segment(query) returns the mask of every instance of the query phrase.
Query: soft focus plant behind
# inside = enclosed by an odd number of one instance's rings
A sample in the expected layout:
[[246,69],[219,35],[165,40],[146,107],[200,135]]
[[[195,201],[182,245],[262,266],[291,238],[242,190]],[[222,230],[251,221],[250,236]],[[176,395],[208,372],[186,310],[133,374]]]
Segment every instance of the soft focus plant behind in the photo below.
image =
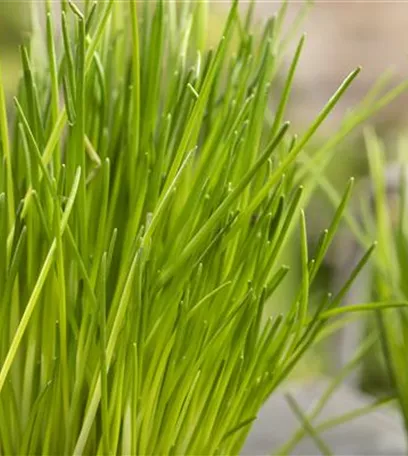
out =
[[[393,299],[408,299],[407,267],[408,263],[408,177],[406,146],[406,137],[400,135],[398,159],[393,167],[394,178],[392,183],[385,177],[390,175],[391,170],[386,168],[386,153],[384,144],[374,131],[370,129],[365,132],[365,142],[372,182],[371,212],[365,203],[365,215],[362,228],[362,234],[375,235],[378,240],[378,247],[373,264],[373,277],[372,286],[373,292],[380,300]],[[394,393],[398,403],[403,423],[408,437],[408,315],[405,309],[376,314],[373,323],[368,327],[370,331],[377,330],[381,336],[378,343],[378,351],[382,356],[382,367],[381,372],[388,382],[388,387]],[[358,242],[362,244],[362,237],[354,233]],[[373,374],[379,376],[378,372]]]

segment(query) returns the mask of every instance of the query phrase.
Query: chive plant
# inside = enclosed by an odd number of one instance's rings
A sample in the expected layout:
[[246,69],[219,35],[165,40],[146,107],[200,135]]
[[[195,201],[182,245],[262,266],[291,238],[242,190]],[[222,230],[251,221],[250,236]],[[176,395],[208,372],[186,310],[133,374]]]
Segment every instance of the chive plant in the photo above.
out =
[[[398,159],[390,165],[386,163],[386,147],[373,129],[367,128],[364,133],[365,144],[370,172],[370,186],[361,195],[358,214],[345,210],[344,218],[356,242],[356,250],[362,251],[370,245],[370,239],[378,238],[378,247],[371,260],[371,280],[365,285],[379,303],[395,305],[394,309],[377,309],[374,321],[367,321],[366,329],[361,325],[361,338],[367,336],[377,341],[378,352],[382,353],[383,363],[377,363],[376,369],[384,368],[391,387],[390,395],[385,401],[393,399],[397,402],[405,429],[408,437],[408,382],[407,378],[408,366],[407,356],[408,344],[408,317],[406,308],[403,304],[408,298],[406,275],[408,264],[408,221],[407,217],[408,203],[408,180],[406,152],[406,138],[401,136],[398,149]],[[335,206],[340,202],[340,197],[326,179],[318,177],[319,183]],[[313,170],[313,175],[317,177],[317,168],[314,163],[309,168]],[[370,307],[375,308],[378,304],[373,303]]]
[[[372,211],[365,210],[366,215],[364,227],[367,232],[377,234],[379,246],[373,267],[373,291],[380,300],[408,299],[408,290],[406,276],[408,261],[408,212],[407,188],[408,181],[406,153],[406,141],[403,137],[400,144],[398,161],[391,168],[386,166],[385,153],[385,146],[372,129],[367,131],[365,137],[373,191],[372,204]],[[401,413],[401,417],[408,437],[408,361],[407,357],[408,343],[408,315],[405,309],[397,309],[392,311],[380,312],[376,316],[377,326],[381,336],[381,344],[386,372]]]
[[[239,16],[237,3],[233,3],[217,48],[205,50],[206,2],[110,2],[84,2],[81,9],[67,0],[61,3],[61,40],[57,40],[49,3],[44,40],[21,49],[23,77],[15,104],[14,122],[7,120],[4,90],[0,88],[0,448],[2,454],[237,454],[261,405],[288,375],[295,364],[323,330],[330,317],[353,309],[337,308],[348,282],[338,296],[326,298],[314,313],[308,312],[309,291],[351,192],[349,187],[329,229],[325,232],[311,260],[308,255],[305,217],[299,206],[302,190],[292,179],[299,154],[360,70],[352,72],[303,135],[297,138],[284,121],[286,103],[304,39],[300,40],[272,125],[266,122],[267,105],[280,54],[282,12],[267,22],[260,34],[251,34],[251,8],[245,19]],[[273,315],[263,324],[263,310],[288,271],[277,260],[293,225],[300,227],[302,281],[296,298],[283,314]]]

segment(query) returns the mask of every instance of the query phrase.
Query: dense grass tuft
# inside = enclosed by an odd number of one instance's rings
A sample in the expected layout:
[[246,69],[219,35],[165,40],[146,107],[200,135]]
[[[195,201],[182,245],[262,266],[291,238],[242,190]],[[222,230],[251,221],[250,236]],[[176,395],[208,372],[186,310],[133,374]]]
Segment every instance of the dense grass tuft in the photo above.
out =
[[[273,86],[281,56],[283,10],[258,33],[251,35],[251,13],[240,19],[236,3],[232,6],[218,47],[206,51],[206,2],[129,2],[111,1],[98,4],[86,1],[82,12],[72,3],[62,2],[62,39],[57,41],[51,13],[47,15],[45,39],[21,50],[24,75],[16,102],[14,127],[7,121],[4,93],[0,88],[0,449],[3,454],[237,454],[261,405],[283,380],[324,328],[329,317],[346,311],[337,307],[347,286],[336,297],[327,296],[315,312],[309,313],[309,291],[351,192],[351,182],[329,229],[323,233],[312,261],[308,255],[305,217],[300,208],[303,189],[294,178],[299,154],[360,70],[353,71],[303,135],[297,138],[284,121],[292,80],[304,39],[300,41],[272,123],[268,124],[268,95]],[[278,259],[294,226],[300,226],[302,281],[297,297],[284,313],[263,321],[264,307],[288,272]]]

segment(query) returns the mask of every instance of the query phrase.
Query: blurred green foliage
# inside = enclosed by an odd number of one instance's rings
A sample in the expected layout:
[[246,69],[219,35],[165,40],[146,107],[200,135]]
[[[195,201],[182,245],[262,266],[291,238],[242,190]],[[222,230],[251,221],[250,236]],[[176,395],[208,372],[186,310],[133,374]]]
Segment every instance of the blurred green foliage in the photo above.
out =
[[10,93],[15,90],[18,80],[18,75],[20,67],[19,58],[19,46],[22,42],[26,41],[29,34],[30,24],[29,4],[25,1],[17,0],[0,0],[0,60],[3,70],[3,74],[6,91]]
[[29,20],[29,14],[27,14],[28,10],[26,2],[16,1],[10,1],[0,0],[0,45],[3,49],[9,46],[13,47],[21,41],[25,32],[28,30]]

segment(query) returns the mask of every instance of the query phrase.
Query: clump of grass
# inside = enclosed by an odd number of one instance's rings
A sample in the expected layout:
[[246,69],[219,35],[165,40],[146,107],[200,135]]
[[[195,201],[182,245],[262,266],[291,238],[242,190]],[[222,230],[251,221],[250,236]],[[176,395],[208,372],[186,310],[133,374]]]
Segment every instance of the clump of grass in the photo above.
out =
[[[390,166],[386,164],[384,145],[373,130],[367,130],[365,135],[367,152],[372,182],[371,210],[365,209],[364,229],[370,233],[376,233],[379,243],[379,248],[373,264],[373,292],[380,300],[403,300],[408,298],[408,290],[406,276],[408,261],[408,250],[407,189],[408,179],[406,153],[406,140],[402,137],[398,160]],[[405,308],[386,312],[379,312],[376,316],[377,326],[380,332],[386,371],[393,393],[397,400],[405,428],[408,436],[408,361],[407,357],[408,343],[408,315]]]
[[[393,163],[387,164],[385,146],[374,130],[366,128],[364,136],[370,173],[369,185],[361,195],[358,213],[346,212],[344,217],[355,239],[355,251],[363,251],[369,244],[371,238],[378,238],[378,246],[370,264],[370,276],[366,284],[367,290],[374,298],[383,303],[403,303],[407,301],[408,295],[406,276],[408,261],[407,187],[408,183],[406,148],[406,139],[402,136],[399,144],[398,159]],[[389,400],[393,399],[397,402],[406,431],[408,436],[408,366],[407,361],[408,339],[408,317],[405,304],[400,308],[385,310],[380,308],[375,314],[374,324],[361,327],[361,338],[367,333],[378,343],[377,350],[382,356],[383,363],[376,363],[374,367],[378,370],[385,367],[388,383],[391,388]],[[320,179],[320,183],[335,206],[341,198],[326,180]]]
[[[336,308],[350,281],[336,297],[327,297],[312,316],[308,309],[309,291],[351,192],[349,186],[330,229],[323,234],[313,260],[309,260],[305,218],[299,207],[303,189],[292,181],[297,157],[360,70],[353,71],[304,134],[298,139],[284,121],[286,101],[304,39],[300,41],[272,127],[266,127],[265,116],[279,49],[281,14],[267,22],[257,42],[251,34],[250,14],[242,20],[234,3],[217,49],[205,51],[206,3],[184,2],[177,7],[174,2],[109,2],[99,5],[86,1],[82,12],[71,2],[62,2],[62,49],[59,53],[54,36],[52,15],[48,12],[42,54],[24,46],[21,53],[24,76],[16,103],[14,128],[8,129],[4,92],[0,89],[0,293],[0,449],[5,454],[110,454],[237,454],[261,405],[290,372],[304,352],[320,334],[330,316],[350,310]],[[283,315],[274,315],[262,324],[264,307],[288,272],[277,260],[296,221],[300,219],[302,282],[297,298]],[[38,55],[45,55],[45,62],[33,64]]]

